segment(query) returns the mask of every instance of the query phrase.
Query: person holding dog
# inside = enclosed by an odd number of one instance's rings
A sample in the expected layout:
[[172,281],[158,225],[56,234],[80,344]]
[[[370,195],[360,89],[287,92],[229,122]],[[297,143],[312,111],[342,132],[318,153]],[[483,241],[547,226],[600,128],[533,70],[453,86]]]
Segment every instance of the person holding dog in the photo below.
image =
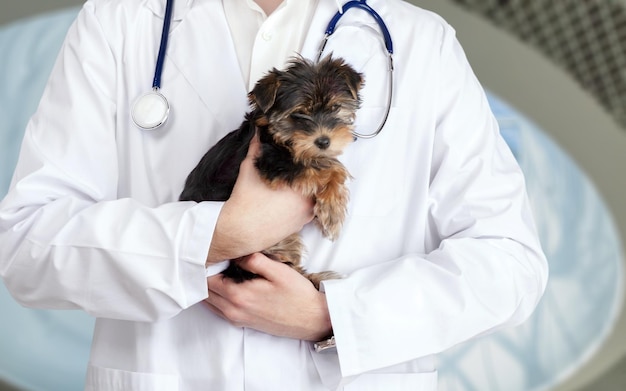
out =
[[[315,202],[287,186],[269,187],[255,167],[260,141],[253,138],[228,201],[178,201],[186,177],[209,147],[239,125],[248,109],[248,92],[273,66],[281,70],[295,54],[314,60],[327,23],[346,1],[322,0],[191,0],[174,2],[160,90],[172,104],[167,122],[155,130],[142,130],[133,124],[131,109],[152,75],[167,8],[164,0],[88,0],[69,32],[38,109],[29,124],[11,188],[0,206],[0,275],[13,296],[23,305],[40,308],[81,309],[97,318],[85,390],[436,390],[435,354],[486,333],[520,324],[532,313],[545,288],[548,272],[525,192],[524,177],[501,136],[480,85],[470,68],[453,30],[441,17],[400,0],[371,0],[367,3],[386,21],[395,45],[393,81],[387,77],[387,58],[376,23],[360,12],[346,13],[324,52],[343,59],[365,77],[360,106],[353,125],[359,133],[369,134],[387,117],[379,136],[352,142],[338,158],[350,172],[350,199],[343,228],[335,242],[325,238],[313,224]],[[290,266],[267,258],[261,251],[294,233],[300,233],[307,250],[303,263],[309,272],[333,270],[343,277],[322,282],[320,291]],[[239,284],[219,274],[230,259],[259,277]],[[394,84],[388,117],[384,109],[388,81]]]

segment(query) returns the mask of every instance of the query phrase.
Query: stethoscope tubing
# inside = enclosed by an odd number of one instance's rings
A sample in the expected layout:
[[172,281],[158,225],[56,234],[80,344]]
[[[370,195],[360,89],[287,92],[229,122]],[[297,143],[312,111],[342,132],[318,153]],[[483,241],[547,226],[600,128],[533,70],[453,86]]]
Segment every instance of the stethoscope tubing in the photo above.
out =
[[366,3],[366,0],[353,0],[344,4],[341,11],[337,12],[330,21],[325,32],[325,37],[331,36],[335,30],[338,22],[348,10],[355,7],[366,11],[377,23],[380,29],[384,39],[386,49],[389,54],[393,55],[393,44],[390,33],[385,23],[380,15]]
[[335,31],[339,21],[348,10],[352,8],[358,8],[363,10],[369,14],[377,23],[383,37],[388,59],[388,88],[386,109],[382,120],[376,130],[372,133],[366,134],[360,133],[355,130],[352,132],[355,137],[363,139],[370,139],[375,137],[381,132],[387,121],[391,109],[393,94],[393,86],[394,82],[393,75],[394,68],[393,61],[393,44],[390,33],[385,23],[378,13],[366,3],[366,0],[353,0],[346,3],[331,19],[325,31],[324,37],[320,45],[316,61],[320,60],[323,52],[329,39]]
[[[134,123],[143,130],[152,130],[162,125],[167,119],[170,109],[169,102],[159,91],[161,87],[161,80],[167,47],[174,4],[174,0],[166,0],[166,6],[159,50],[156,63],[152,87],[152,91],[139,98],[132,106],[131,115]],[[388,72],[389,76],[387,104],[383,118],[376,131],[369,134],[363,134],[353,131],[355,137],[366,139],[373,138],[381,132],[387,121],[391,109],[393,94],[393,73],[394,69],[393,62],[393,45],[390,32],[380,15],[363,0],[353,0],[346,3],[331,19],[326,29],[316,60],[319,61],[329,38],[334,34],[337,24],[343,15],[351,8],[359,8],[371,15],[378,25],[382,34],[388,58]],[[140,118],[141,110],[135,108],[142,108],[152,116]],[[153,111],[156,106],[158,111]]]
[[138,128],[148,131],[157,129],[167,121],[170,111],[170,106],[166,97],[160,92],[161,84],[161,79],[167,47],[173,8],[174,0],[167,0],[163,26],[161,36],[159,50],[156,62],[155,71],[153,81],[152,90],[141,96],[134,101],[131,108],[131,119]]
[[170,30],[174,0],[166,0],[166,7],[160,43],[159,51],[156,63],[155,72],[152,86],[154,90],[160,89],[161,85],[161,80],[164,62],[167,49],[168,41],[169,34]]

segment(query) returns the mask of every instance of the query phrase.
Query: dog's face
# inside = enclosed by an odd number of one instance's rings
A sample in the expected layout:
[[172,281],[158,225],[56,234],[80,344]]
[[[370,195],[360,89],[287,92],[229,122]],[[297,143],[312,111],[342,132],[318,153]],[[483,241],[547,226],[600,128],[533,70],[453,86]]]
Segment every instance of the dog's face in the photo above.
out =
[[362,76],[342,60],[326,57],[317,64],[301,58],[294,59],[284,71],[274,69],[259,81],[249,95],[250,102],[256,112],[255,121],[258,126],[267,126],[275,142],[288,148],[297,162],[304,164],[308,162],[339,155],[355,138],[352,133],[356,112],[360,105],[359,91],[363,83]]

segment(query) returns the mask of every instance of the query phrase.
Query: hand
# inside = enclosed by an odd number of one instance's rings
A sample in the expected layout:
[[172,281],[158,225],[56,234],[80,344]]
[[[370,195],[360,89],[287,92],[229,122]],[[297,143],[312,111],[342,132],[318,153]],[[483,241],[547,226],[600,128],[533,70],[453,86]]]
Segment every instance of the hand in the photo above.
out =
[[264,250],[290,235],[299,231],[314,218],[313,210],[314,202],[287,186],[272,189],[263,181],[254,165],[254,161],[260,150],[260,145],[258,137],[254,137],[250,145],[247,156],[241,164],[239,175],[230,198],[225,203],[219,215],[207,259],[207,265],[227,259],[234,259]]
[[238,284],[218,274],[207,279],[209,296],[205,301],[213,312],[227,320],[234,326],[252,328],[273,335],[303,340],[318,341],[331,334],[332,329],[325,295],[315,289],[309,280],[287,265],[270,259],[258,252],[239,261],[241,267],[262,277]]

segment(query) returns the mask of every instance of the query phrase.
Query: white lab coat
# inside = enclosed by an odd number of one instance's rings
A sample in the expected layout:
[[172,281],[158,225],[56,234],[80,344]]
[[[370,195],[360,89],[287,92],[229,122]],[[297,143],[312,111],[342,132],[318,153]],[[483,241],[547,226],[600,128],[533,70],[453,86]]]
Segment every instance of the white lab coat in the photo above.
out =
[[[310,271],[335,270],[347,276],[324,284],[339,352],[316,354],[308,342],[280,338],[229,325],[200,303],[207,295],[204,262],[221,203],[176,202],[187,174],[206,150],[222,136],[239,125],[247,108],[246,93],[220,0],[177,0],[161,89],[173,106],[166,126],[153,132],[139,131],[131,122],[129,108],[134,100],[151,87],[165,0],[89,0],[70,30],[38,110],[28,126],[12,187],[0,206],[0,273],[15,299],[24,305],[43,308],[82,309],[97,318],[86,386],[87,390],[433,390],[437,388],[433,354],[487,332],[522,322],[532,312],[546,285],[547,267],[533,225],[520,170],[501,137],[480,86],[467,63],[452,28],[436,16],[399,0],[369,1],[387,23],[394,40],[395,82],[393,108],[380,136],[353,144],[341,158],[352,174],[350,210],[341,236],[334,244],[322,238],[313,226],[305,227],[303,234],[308,250],[306,266]],[[374,131],[381,117],[386,94],[386,60],[374,22],[363,12],[354,10],[345,16],[326,51],[345,58],[366,75],[363,107],[357,121],[360,132]],[[302,54],[313,59],[326,24],[337,9],[334,0],[320,0]]]

